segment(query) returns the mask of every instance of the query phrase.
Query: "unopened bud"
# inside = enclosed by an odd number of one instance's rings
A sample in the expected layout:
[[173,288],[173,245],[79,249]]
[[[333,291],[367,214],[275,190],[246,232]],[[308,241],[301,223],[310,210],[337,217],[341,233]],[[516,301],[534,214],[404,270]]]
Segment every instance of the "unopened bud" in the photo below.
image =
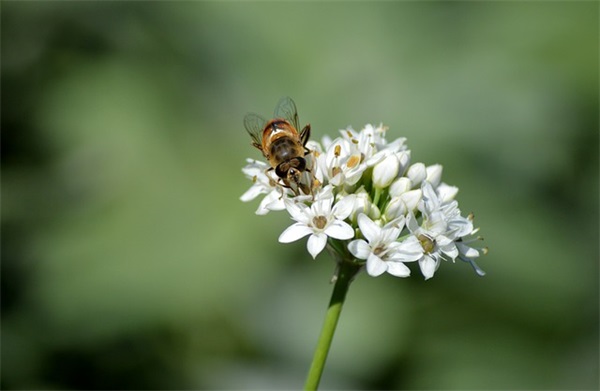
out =
[[411,180],[406,177],[401,177],[397,179],[390,185],[390,187],[389,192],[391,197],[399,196],[400,195],[410,190],[412,187]]
[[427,171],[425,165],[422,163],[415,163],[409,167],[406,175],[411,181],[413,186],[417,186],[421,184],[425,180],[427,176]]
[[434,165],[429,166],[425,169],[427,173],[426,180],[431,183],[434,188],[437,188],[441,181],[442,173],[443,169],[442,165],[438,164],[434,164]]
[[397,177],[399,169],[399,163],[398,159],[395,154],[390,154],[380,162],[374,166],[373,173],[373,182],[374,186],[380,188],[384,188],[390,185],[395,178]]

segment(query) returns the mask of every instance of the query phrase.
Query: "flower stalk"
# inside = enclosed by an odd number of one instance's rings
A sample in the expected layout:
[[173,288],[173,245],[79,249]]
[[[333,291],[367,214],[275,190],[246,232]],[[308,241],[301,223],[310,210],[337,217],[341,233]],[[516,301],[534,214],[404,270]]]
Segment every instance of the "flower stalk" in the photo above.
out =
[[342,309],[350,284],[360,269],[360,266],[350,260],[344,260],[338,263],[338,268],[334,277],[335,284],[334,287],[324,322],[311,365],[306,380],[304,391],[317,390],[319,385],[326,361]]

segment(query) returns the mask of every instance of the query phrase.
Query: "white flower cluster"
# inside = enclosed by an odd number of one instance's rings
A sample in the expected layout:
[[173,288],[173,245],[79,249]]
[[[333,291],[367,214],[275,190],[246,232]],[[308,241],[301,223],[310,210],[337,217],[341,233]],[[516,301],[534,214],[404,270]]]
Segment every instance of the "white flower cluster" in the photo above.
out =
[[307,250],[315,258],[329,243],[329,249],[364,266],[370,276],[378,276],[386,272],[397,277],[408,277],[411,271],[404,263],[417,262],[425,279],[431,278],[443,260],[460,260],[470,263],[479,276],[486,274],[474,263],[476,258],[488,251],[484,248],[473,247],[472,243],[481,239],[473,225],[473,216],[462,217],[455,199],[458,189],[441,181],[442,165],[426,166],[422,163],[411,163],[411,154],[401,137],[390,143],[385,140],[386,127],[368,125],[359,132],[349,129],[340,131],[341,136],[333,140],[326,137],[321,144],[310,140],[306,147],[312,152],[306,156],[308,170],[304,173],[306,181],[311,184],[312,194],[300,194],[284,187],[269,165],[263,162],[249,159],[242,171],[253,183],[250,189],[240,197],[245,203],[265,193],[256,213],[261,215],[277,210],[286,210],[295,222],[280,235],[279,242],[290,243],[308,235]]

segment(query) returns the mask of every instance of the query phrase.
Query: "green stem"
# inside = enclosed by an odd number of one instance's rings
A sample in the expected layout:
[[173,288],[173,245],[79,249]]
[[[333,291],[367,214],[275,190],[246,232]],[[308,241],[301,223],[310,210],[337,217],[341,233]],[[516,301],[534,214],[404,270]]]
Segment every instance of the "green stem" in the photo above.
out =
[[382,191],[380,188],[376,187],[375,189],[375,193],[374,197],[373,204],[378,206],[379,201]]
[[323,326],[309,371],[304,389],[307,390],[316,390],[319,384],[333,337],[348,289],[351,282],[360,269],[360,266],[350,262],[342,261],[339,266],[337,277]]

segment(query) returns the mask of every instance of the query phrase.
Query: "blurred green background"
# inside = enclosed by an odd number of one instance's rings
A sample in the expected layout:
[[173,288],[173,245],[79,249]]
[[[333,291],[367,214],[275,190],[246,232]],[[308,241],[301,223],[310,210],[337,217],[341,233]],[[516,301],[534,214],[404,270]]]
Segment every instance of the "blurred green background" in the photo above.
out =
[[244,205],[238,198],[250,185],[240,171],[247,157],[259,158],[241,124],[249,110],[269,116],[281,95],[295,99],[302,123],[311,122],[315,140],[351,125],[357,130],[368,123],[389,125],[388,138],[407,137],[414,161],[444,164],[444,181],[458,186],[461,210],[474,213],[491,252],[478,263],[489,274],[479,279],[466,263],[444,263],[434,278],[425,282],[416,268],[409,279],[360,275],[351,288],[322,381],[324,389],[598,389],[598,370],[598,44],[598,2],[351,2],[347,3],[203,2],[2,2],[2,389],[292,389],[302,387],[330,294],[333,263],[325,253],[313,262],[303,240],[286,246],[276,239],[291,222],[285,212],[254,216],[258,201]]

